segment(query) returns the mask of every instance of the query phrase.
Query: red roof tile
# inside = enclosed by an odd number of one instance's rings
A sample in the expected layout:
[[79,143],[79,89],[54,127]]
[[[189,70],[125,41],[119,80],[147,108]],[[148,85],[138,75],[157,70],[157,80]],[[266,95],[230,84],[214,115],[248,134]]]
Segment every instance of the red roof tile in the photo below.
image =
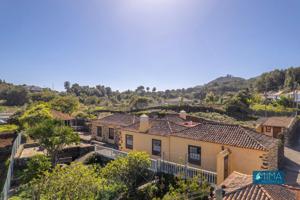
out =
[[296,200],[296,196],[294,192],[290,191],[289,189],[284,186],[280,185],[260,185],[250,184],[234,191],[227,193],[223,198],[223,200],[242,200],[240,199],[247,200]]
[[115,113],[115,114],[110,115],[100,119],[99,119],[93,121],[99,122],[103,124],[117,125],[122,126],[127,126],[132,124],[140,120],[139,119],[139,118],[134,115],[128,114],[119,113]]

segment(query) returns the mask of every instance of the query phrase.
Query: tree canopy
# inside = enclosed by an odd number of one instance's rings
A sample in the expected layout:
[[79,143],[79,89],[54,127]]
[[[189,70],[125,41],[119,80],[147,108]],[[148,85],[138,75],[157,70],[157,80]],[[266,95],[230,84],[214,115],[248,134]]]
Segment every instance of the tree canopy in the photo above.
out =
[[51,160],[53,165],[55,165],[58,160],[58,154],[66,145],[75,144],[79,143],[80,139],[77,133],[75,133],[71,127],[65,126],[61,124],[61,122],[53,120],[44,120],[44,121],[27,130],[27,131],[31,137],[37,140],[41,147],[45,148],[47,152],[48,155],[51,156]]
[[29,102],[29,93],[24,87],[18,86],[9,86],[2,90],[0,90],[0,99],[4,99],[5,101],[5,105],[10,106],[21,106]]
[[34,126],[34,125],[44,121],[45,120],[52,119],[51,110],[48,104],[46,103],[40,103],[38,104],[34,104],[25,111],[19,119],[21,123],[24,127],[30,127]]
[[78,98],[77,98],[73,96],[63,96],[53,99],[50,103],[51,107],[55,110],[61,111],[62,112],[71,114],[72,113],[78,109],[79,105],[79,103]]
[[99,177],[98,173],[96,168],[92,166],[86,166],[82,164],[78,163],[73,163],[68,166],[62,166],[58,165],[51,171],[46,171],[42,177],[38,179],[33,179],[25,188],[26,194],[23,193],[23,199],[30,199],[53,200],[80,200],[103,199],[105,200],[114,199],[120,195],[120,190],[122,192],[123,186],[108,180]]
[[145,181],[145,179],[148,175],[148,168],[150,167],[151,161],[150,163],[150,158],[148,154],[144,152],[131,152],[125,157],[121,157],[107,164],[101,171],[101,177],[121,183],[125,185],[128,189],[129,193],[133,193],[136,189],[138,184],[144,181]]

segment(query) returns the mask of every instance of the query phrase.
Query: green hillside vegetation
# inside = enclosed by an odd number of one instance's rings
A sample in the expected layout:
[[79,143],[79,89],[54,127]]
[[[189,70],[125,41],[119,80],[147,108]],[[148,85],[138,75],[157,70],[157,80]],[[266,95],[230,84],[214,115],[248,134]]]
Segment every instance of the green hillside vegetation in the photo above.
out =
[[[163,110],[165,106],[182,106],[187,105],[197,107],[217,107],[225,111],[225,114],[236,119],[245,119],[247,115],[261,113],[264,109],[275,113],[286,112],[295,112],[294,105],[283,105],[278,102],[265,102],[261,99],[258,101],[252,99],[266,91],[283,90],[287,92],[297,88],[300,81],[300,67],[282,70],[275,70],[250,79],[245,79],[229,75],[218,78],[204,85],[188,88],[176,89],[161,91],[157,91],[156,87],[151,87],[139,86],[134,90],[119,91],[103,85],[97,85],[93,87],[87,86],[82,86],[76,83],[71,83],[67,81],[64,83],[65,91],[63,92],[54,91],[46,88],[33,91],[30,88],[23,85],[12,85],[0,79],[0,112],[13,111],[18,111],[22,112],[27,106],[29,110],[34,105],[41,102],[48,104],[50,108],[64,112],[76,116],[88,118],[95,118],[98,112],[110,111],[115,112],[121,111],[126,112],[134,110],[141,110],[154,107]],[[241,99],[239,93],[245,90],[248,95]],[[195,113],[201,111],[191,111]]]

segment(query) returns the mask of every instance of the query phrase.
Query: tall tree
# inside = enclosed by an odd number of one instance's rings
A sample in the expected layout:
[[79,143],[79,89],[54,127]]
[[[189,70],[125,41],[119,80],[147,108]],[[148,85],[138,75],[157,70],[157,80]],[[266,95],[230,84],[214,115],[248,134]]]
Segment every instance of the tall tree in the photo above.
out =
[[64,87],[66,91],[66,92],[70,92],[70,89],[71,85],[69,81],[65,81],[64,83]]
[[290,68],[286,71],[285,76],[285,80],[284,85],[286,88],[293,89],[295,81],[295,77],[294,70],[293,68]]
[[58,160],[58,153],[67,145],[74,144],[78,144],[80,140],[78,134],[74,132],[72,128],[67,126],[63,126],[59,121],[51,120],[44,120],[44,121],[31,128],[27,131],[32,138],[38,141],[39,145],[44,148],[45,148],[47,153],[51,158],[52,166],[53,164],[54,167]]
[[5,100],[5,105],[10,106],[20,106],[24,105],[24,104],[29,102],[29,93],[24,87],[20,86],[11,86],[1,91],[0,96],[0,98]]
[[51,107],[54,109],[62,112],[71,114],[72,113],[78,109],[79,105],[79,101],[77,97],[71,96],[61,96],[63,97],[58,97],[54,99],[50,102]]

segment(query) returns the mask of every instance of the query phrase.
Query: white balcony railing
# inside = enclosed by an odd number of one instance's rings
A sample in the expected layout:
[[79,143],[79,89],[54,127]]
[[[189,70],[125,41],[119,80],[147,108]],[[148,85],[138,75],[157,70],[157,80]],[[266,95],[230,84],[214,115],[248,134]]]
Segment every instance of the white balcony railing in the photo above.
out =
[[[175,175],[181,175],[187,178],[192,178],[196,176],[200,177],[204,179],[209,183],[213,185],[217,184],[217,174],[214,172],[201,169],[189,166],[167,161],[161,160],[151,159],[151,163],[150,170],[154,171],[155,172],[162,172]],[[95,152],[103,156],[111,159],[115,159],[121,156],[126,156],[127,152],[120,151],[112,148],[101,146],[96,144],[95,147]]]

